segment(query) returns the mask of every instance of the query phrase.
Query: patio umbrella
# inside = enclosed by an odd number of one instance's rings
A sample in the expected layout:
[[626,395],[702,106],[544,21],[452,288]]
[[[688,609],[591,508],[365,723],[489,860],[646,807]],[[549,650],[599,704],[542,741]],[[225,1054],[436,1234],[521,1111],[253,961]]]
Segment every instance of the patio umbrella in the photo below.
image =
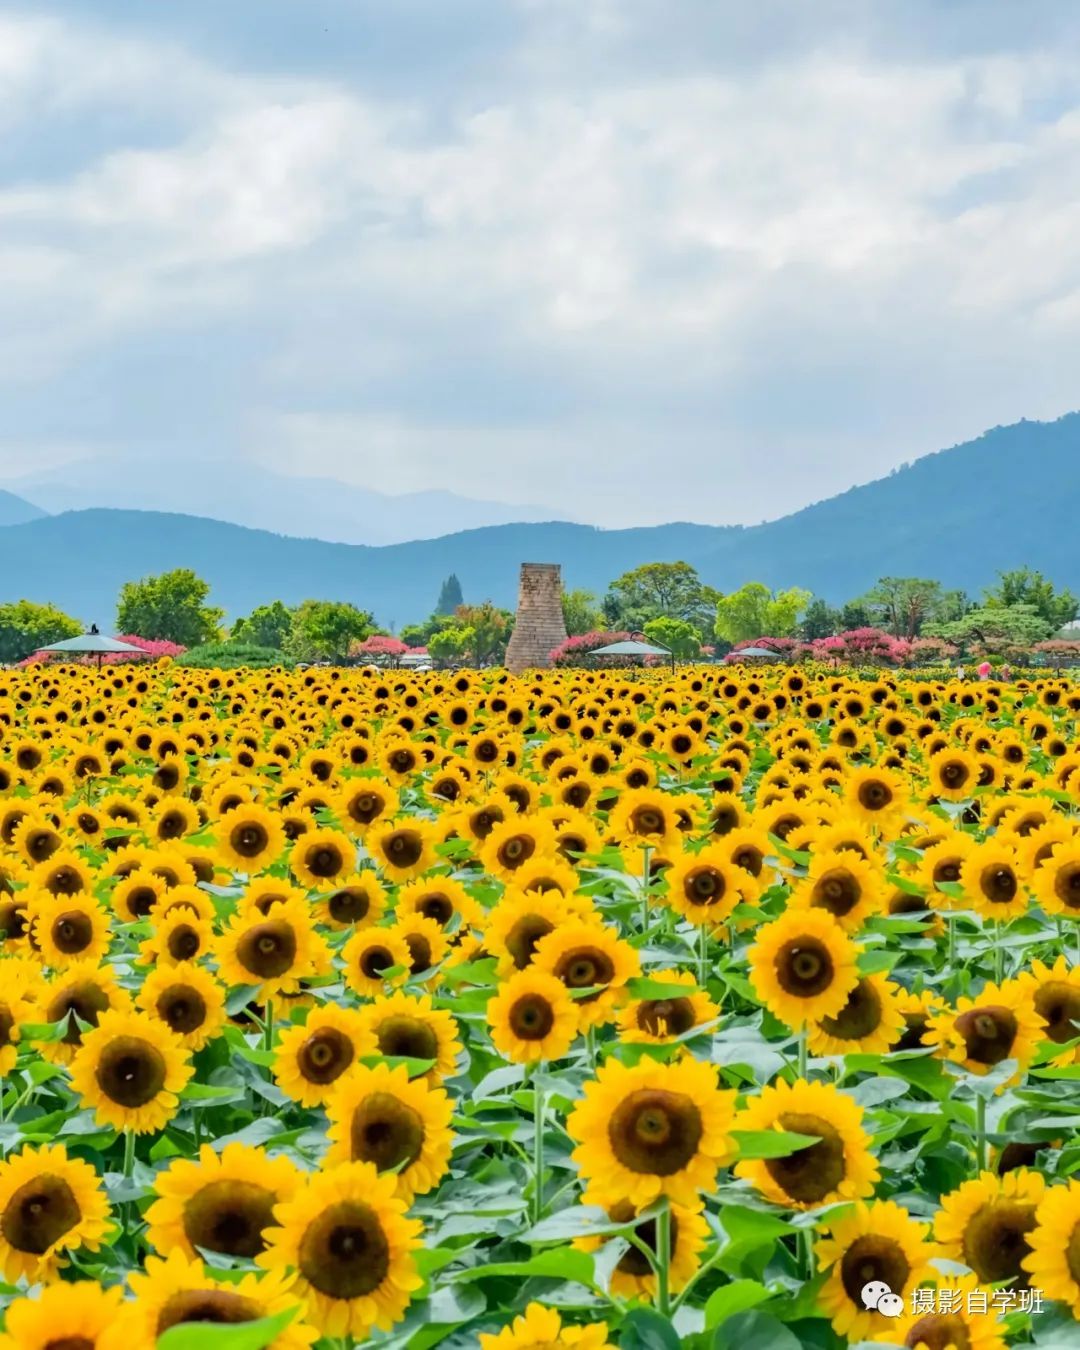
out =
[[43,651],[74,654],[88,654],[97,655],[99,667],[104,655],[110,653],[124,653],[141,657],[147,654],[144,650],[131,644],[100,634],[96,625],[92,625],[89,631],[78,636],[55,643],[39,649]]
[[629,639],[621,640],[593,650],[589,655],[596,656],[643,656],[657,655],[666,657],[671,661],[672,669],[676,666],[674,654],[669,648],[658,646],[634,635]]
[[752,646],[728,653],[724,660],[728,662],[736,662],[745,658],[774,660],[780,660],[782,655],[770,649]]

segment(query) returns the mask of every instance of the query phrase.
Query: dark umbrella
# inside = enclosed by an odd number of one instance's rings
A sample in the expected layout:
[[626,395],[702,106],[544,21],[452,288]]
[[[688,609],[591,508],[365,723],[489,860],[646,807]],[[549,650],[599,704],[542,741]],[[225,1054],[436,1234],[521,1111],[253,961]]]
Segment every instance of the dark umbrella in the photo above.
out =
[[643,635],[633,634],[630,639],[621,640],[593,650],[590,654],[594,656],[640,656],[659,655],[669,658],[673,671],[675,667],[675,657],[672,650],[646,641]]
[[92,625],[89,631],[78,636],[54,643],[38,650],[42,651],[75,654],[97,654],[99,668],[104,655],[110,653],[122,653],[142,657],[148,655],[144,650],[131,644],[100,634],[96,625]]

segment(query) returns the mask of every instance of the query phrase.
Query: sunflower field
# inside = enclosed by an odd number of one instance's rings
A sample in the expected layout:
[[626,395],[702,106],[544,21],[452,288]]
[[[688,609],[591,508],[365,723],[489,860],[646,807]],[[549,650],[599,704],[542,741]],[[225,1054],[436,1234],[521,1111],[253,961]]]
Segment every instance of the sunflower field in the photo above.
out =
[[342,1350],[345,1346],[789,1350],[869,1344],[948,1350],[1080,1345],[1080,708],[1080,688],[1059,678],[973,683],[816,670],[442,672],[181,670],[163,661],[149,668],[32,667],[0,674],[0,1350]]

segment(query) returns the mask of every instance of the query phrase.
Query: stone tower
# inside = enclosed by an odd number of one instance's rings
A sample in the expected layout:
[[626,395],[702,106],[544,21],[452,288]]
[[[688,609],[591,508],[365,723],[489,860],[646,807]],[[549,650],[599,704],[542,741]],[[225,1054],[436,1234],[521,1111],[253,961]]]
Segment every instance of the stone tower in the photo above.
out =
[[550,666],[550,651],[568,638],[562,608],[561,568],[559,564],[522,563],[520,573],[519,596],[515,625],[506,653],[506,666],[516,675],[528,669]]

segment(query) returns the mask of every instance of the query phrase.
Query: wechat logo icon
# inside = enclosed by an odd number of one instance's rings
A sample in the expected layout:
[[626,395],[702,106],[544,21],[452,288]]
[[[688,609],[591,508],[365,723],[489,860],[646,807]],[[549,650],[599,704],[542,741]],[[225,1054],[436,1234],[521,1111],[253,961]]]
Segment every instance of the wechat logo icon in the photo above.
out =
[[861,1289],[861,1299],[865,1308],[888,1318],[895,1318],[901,1315],[904,1309],[904,1304],[901,1297],[893,1293],[885,1283],[880,1281],[871,1281]]

